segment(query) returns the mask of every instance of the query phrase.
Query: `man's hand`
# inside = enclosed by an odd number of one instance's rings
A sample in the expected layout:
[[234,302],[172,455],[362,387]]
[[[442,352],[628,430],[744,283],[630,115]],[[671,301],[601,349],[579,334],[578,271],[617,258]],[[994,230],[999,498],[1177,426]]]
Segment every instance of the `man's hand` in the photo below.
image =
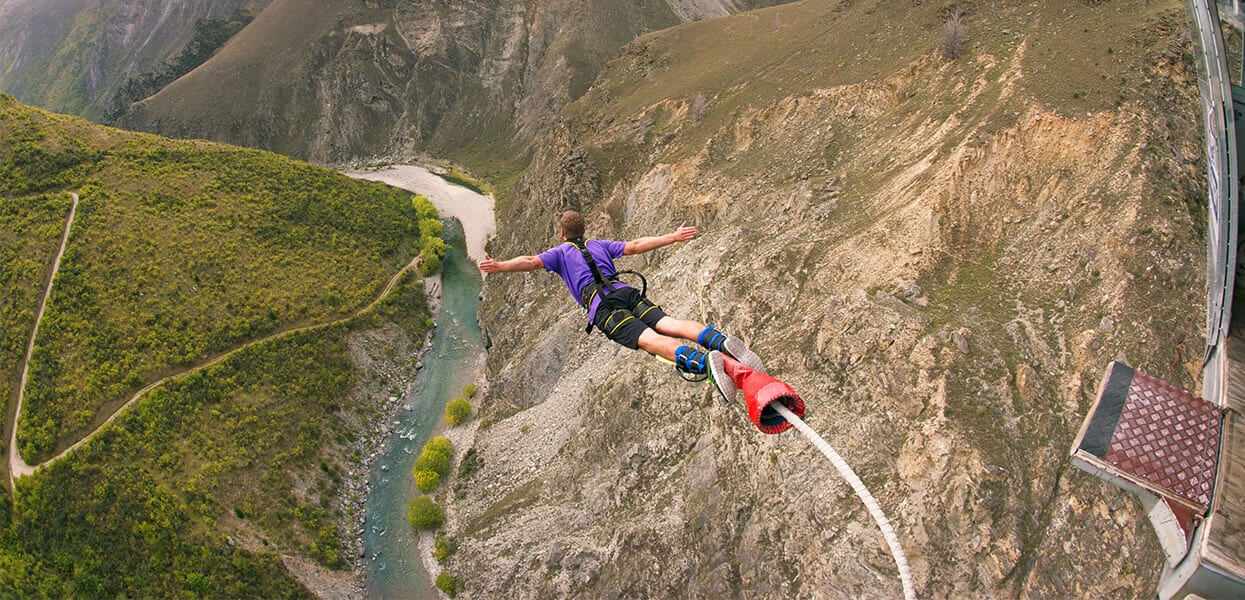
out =
[[490,256],[486,252],[484,259],[479,262],[479,269],[485,273],[495,273],[500,272],[500,268],[497,262]]
[[486,253],[484,259],[479,262],[479,269],[485,273],[522,272],[532,271],[540,269],[544,267],[542,260],[537,256],[522,256],[503,261],[497,261]]
[[676,241],[684,242],[693,239],[697,233],[697,229],[694,227],[688,227],[685,222],[679,226],[674,234]]
[[624,249],[623,255],[633,255],[643,253],[675,243],[688,241],[694,238],[698,233],[696,228],[687,226],[685,222],[677,228],[675,232],[659,236],[641,238],[628,242]]

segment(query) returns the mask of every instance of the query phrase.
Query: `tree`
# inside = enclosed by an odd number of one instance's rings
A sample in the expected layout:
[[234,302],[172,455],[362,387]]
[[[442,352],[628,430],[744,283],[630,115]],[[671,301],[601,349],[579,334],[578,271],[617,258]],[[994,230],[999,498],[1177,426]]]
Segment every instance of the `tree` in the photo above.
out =
[[435,436],[425,444],[424,449],[431,449],[446,455],[447,456],[452,456],[452,442],[447,437],[441,436]]
[[445,414],[445,420],[452,426],[456,426],[464,422],[471,416],[472,408],[469,402],[461,397],[453,399],[447,404]]
[[448,246],[440,237],[425,237],[421,242],[421,249],[420,253],[421,263],[421,274],[428,276],[436,272],[440,269],[444,254]]
[[442,436],[437,436],[427,442],[422,449],[414,467],[415,471],[426,470],[435,472],[442,477],[447,477],[452,460],[452,446],[450,441]]
[[426,470],[435,472],[438,474],[448,473],[449,467],[451,462],[449,457],[433,450],[425,449],[416,460],[415,467],[415,472]]

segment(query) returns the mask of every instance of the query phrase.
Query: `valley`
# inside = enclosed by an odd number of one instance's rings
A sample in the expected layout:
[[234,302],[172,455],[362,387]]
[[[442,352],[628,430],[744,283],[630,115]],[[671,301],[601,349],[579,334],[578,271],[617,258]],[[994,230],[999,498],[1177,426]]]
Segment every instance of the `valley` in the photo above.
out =
[[[590,238],[632,240],[695,225],[697,238],[617,263],[646,274],[652,299],[671,314],[714,324],[741,337],[807,400],[807,419],[853,466],[897,529],[920,597],[1136,598],[1152,594],[1165,559],[1136,498],[1071,468],[1066,453],[1094,397],[1103,366],[1118,359],[1196,393],[1203,365],[1207,177],[1195,55],[1180,1],[889,2],[880,0],[405,2],[374,0],[144,3],[0,0],[0,90],[0,128],[0,384],[6,403],[4,467],[14,487],[0,496],[0,588],[21,597],[435,597],[427,576],[453,573],[455,597],[629,597],[901,598],[893,558],[864,508],[817,451],[793,433],[766,437],[707,385],[684,383],[671,367],[584,332],[583,314],[558,278],[542,271],[477,276],[474,260],[533,255],[561,242],[554,222],[567,209],[583,212]],[[453,442],[448,479],[433,495],[445,512],[437,533],[415,533],[406,522],[414,453],[437,430]],[[468,382],[481,384],[467,423],[439,431],[444,403]],[[29,104],[114,122],[129,132]],[[60,36],[34,39],[23,26]]]

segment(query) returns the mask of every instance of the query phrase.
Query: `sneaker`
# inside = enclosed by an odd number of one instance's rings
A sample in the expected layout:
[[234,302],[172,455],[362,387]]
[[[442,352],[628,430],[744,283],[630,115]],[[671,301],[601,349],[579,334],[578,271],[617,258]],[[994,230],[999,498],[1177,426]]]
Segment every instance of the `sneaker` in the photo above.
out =
[[745,366],[755,371],[764,373],[764,367],[761,358],[747,347],[741,339],[731,336],[727,336],[722,349],[733,358]]
[[731,402],[735,401],[737,389],[731,377],[726,373],[725,366],[724,355],[718,351],[710,351],[708,355],[708,372],[710,380],[715,386],[727,402]]

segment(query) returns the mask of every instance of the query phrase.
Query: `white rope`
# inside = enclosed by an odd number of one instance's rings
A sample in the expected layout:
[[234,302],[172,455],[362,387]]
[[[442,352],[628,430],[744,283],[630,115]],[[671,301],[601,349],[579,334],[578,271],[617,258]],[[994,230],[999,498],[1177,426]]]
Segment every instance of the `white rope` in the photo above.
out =
[[792,424],[829,459],[843,479],[847,481],[861,500],[879,527],[889,547],[896,564],[902,584],[905,600],[916,600],[916,597],[907,560],[894,529],[873,496],[850,467],[830,445],[801,419],[795,415],[780,402],[773,402],[770,406],[777,410],[782,417]]

